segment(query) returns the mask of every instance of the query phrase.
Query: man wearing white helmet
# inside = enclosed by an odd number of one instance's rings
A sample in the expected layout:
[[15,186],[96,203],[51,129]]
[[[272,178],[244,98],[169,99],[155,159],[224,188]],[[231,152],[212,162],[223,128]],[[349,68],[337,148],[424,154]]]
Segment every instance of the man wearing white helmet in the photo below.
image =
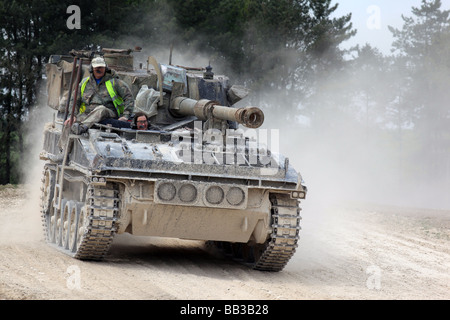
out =
[[[74,122],[70,128],[71,132],[78,135],[85,133],[94,123],[98,123],[102,121],[109,121],[106,119],[114,119],[115,124],[120,123],[122,127],[130,127],[131,123],[127,122],[130,116],[134,106],[134,99],[131,91],[128,85],[123,81],[119,79],[114,70],[109,69],[105,61],[102,57],[97,57],[91,60],[90,72],[90,76],[83,79],[79,84],[75,111],[74,114]],[[67,145],[69,135],[69,125],[71,114],[67,119],[60,139],[57,146],[60,148],[60,153],[53,157],[52,161],[59,162],[63,160],[63,149],[67,146],[70,150],[72,145]],[[70,102],[71,107],[73,104],[73,96]]]
[[[79,85],[73,124],[71,131],[76,134],[81,134],[87,131],[93,124],[109,118],[125,121],[129,119],[133,109],[134,101],[132,93],[128,85],[123,81],[119,79],[114,70],[108,68],[104,58],[100,57],[96,57],[91,61],[90,76],[83,79]],[[73,97],[70,103],[73,106]],[[70,118],[64,123],[68,124]]]

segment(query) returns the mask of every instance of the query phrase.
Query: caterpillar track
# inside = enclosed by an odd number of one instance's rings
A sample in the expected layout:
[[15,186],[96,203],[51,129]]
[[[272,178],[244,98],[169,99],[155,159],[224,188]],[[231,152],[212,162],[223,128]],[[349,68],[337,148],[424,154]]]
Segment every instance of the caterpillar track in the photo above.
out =
[[45,239],[59,250],[75,258],[83,260],[99,260],[103,259],[109,249],[117,229],[118,207],[119,200],[118,195],[118,191],[114,184],[108,183],[107,186],[98,186],[88,185],[84,202],[65,198],[60,199],[61,203],[61,210],[59,210],[57,205],[58,197],[54,197],[55,193],[54,189],[56,172],[49,167],[45,167],[44,174],[42,180],[41,214],[44,230]]
[[[235,259],[257,270],[281,271],[295,252],[300,226],[300,211],[298,200],[306,198],[307,188],[299,171],[290,163],[289,158],[270,147],[278,146],[281,138],[277,130],[260,129],[266,119],[263,111],[256,106],[241,106],[237,104],[251,92],[245,87],[235,84],[224,74],[216,75],[210,65],[204,68],[197,66],[184,67],[161,63],[150,55],[147,60],[147,70],[134,68],[133,50],[104,48],[100,51],[73,50],[67,55],[51,55],[47,65],[47,79],[62,79],[48,83],[48,106],[54,110],[53,121],[45,124],[43,147],[38,157],[45,162],[42,193],[42,218],[47,241],[60,250],[78,259],[100,260],[106,255],[115,234],[127,233],[137,236],[181,239],[211,242]],[[121,80],[115,84],[122,88],[125,111],[131,116],[128,123],[104,117],[100,108],[92,118],[101,121],[88,126],[89,130],[81,134],[71,126],[74,122],[86,122],[84,117],[71,117],[80,111],[80,100],[87,105],[92,99],[77,96],[81,85],[96,58],[104,59],[108,70],[106,76]],[[107,108],[116,105],[108,93],[100,99]],[[111,108],[122,117],[121,108]],[[98,89],[86,87],[95,95]],[[253,130],[241,130],[242,126]]]
[[208,244],[212,244],[226,255],[237,261],[246,265],[256,270],[265,271],[281,271],[292,257],[295,252],[299,238],[300,222],[301,219],[300,214],[301,209],[297,200],[292,200],[286,195],[276,194],[272,194],[270,198],[271,204],[271,208],[272,232],[267,242],[262,245],[254,245],[238,243],[222,242],[208,242]]
[[[73,50],[67,55],[51,55],[47,65],[48,91],[48,105],[53,111],[53,121],[45,124],[43,147],[38,157],[45,162],[42,192],[42,217],[47,242],[74,258],[100,260],[106,255],[115,234],[128,233],[132,235],[212,242],[232,257],[257,270],[281,271],[294,253],[297,245],[300,221],[298,201],[306,198],[307,188],[299,171],[290,163],[289,158],[269,146],[278,146],[281,138],[276,130],[259,129],[264,123],[265,113],[255,105],[242,107],[237,104],[251,92],[245,87],[235,84],[224,74],[214,74],[210,65],[204,68],[197,66],[184,67],[160,63],[153,56],[148,56],[147,70],[133,68],[135,64],[131,49],[104,48],[100,51]],[[89,126],[89,130],[81,134],[71,126],[75,122],[85,121],[84,117],[71,117],[80,113],[81,101],[89,105],[89,95],[78,97],[80,86],[96,58],[104,59],[108,70],[106,75],[119,80],[115,86],[120,86],[124,109],[131,116],[128,123],[104,117],[101,109],[91,118],[101,120]],[[115,105],[108,93],[100,99],[107,108]],[[147,122],[143,119],[137,122],[143,112],[147,117]],[[121,108],[111,108],[121,116]],[[98,88],[86,88],[94,94]],[[253,130],[240,130],[242,126]]]

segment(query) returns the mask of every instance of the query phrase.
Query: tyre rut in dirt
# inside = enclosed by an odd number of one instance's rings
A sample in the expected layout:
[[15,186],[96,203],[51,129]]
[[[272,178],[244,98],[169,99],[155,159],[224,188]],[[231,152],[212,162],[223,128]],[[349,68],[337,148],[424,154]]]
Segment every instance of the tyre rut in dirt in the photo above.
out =
[[271,204],[271,210],[272,232],[265,244],[249,245],[251,244],[223,242],[212,242],[218,249],[235,260],[248,266],[256,270],[265,271],[280,271],[284,268],[295,252],[299,238],[300,222],[300,208],[297,200],[293,200],[287,195],[275,194],[271,194],[270,198]]

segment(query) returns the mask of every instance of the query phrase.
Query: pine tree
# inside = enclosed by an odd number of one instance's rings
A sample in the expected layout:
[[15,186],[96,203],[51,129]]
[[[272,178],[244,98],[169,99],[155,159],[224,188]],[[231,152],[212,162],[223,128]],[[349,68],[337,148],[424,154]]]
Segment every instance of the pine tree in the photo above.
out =
[[429,180],[434,184],[443,184],[450,187],[450,135],[448,131],[450,124],[450,114],[448,106],[450,95],[448,88],[450,81],[450,11],[441,9],[442,4],[440,0],[423,0],[420,8],[412,7],[412,17],[403,17],[404,23],[402,30],[390,28],[395,38],[393,45],[396,54],[406,70],[407,74],[404,84],[408,88],[403,98],[405,103],[414,114],[415,118],[414,124],[420,146],[416,156],[416,161],[423,164],[420,173],[422,178]]

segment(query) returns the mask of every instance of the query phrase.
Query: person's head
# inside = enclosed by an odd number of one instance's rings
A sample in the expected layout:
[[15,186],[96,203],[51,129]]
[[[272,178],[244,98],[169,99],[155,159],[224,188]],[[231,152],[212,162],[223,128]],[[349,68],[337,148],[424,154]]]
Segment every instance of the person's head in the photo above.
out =
[[91,62],[92,71],[95,79],[100,79],[105,75],[107,66],[105,60],[101,57],[95,57]]
[[136,113],[134,119],[134,123],[137,129],[140,130],[147,130],[148,128],[148,119],[146,115],[144,113],[140,112],[138,113]]

